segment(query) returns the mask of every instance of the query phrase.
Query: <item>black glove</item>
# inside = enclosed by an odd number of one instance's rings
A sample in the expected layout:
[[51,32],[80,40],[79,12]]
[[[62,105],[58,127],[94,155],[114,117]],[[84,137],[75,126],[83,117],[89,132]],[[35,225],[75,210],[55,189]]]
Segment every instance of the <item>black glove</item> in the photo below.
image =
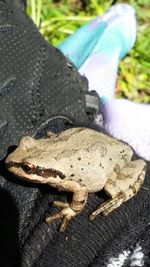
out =
[[[28,183],[20,183],[6,172],[3,161],[8,149],[11,145],[16,145],[22,135],[33,135],[37,137],[45,136],[47,131],[51,131],[58,132],[70,127],[78,125],[90,125],[99,111],[99,104],[98,95],[94,92],[89,92],[87,79],[79,74],[74,66],[59,50],[52,47],[44,40],[31,20],[25,15],[25,5],[24,1],[14,0],[7,0],[5,1],[0,1],[0,100],[0,148],[1,166],[0,170],[1,200],[1,220],[0,224],[1,234],[1,245],[4,251],[7,249],[8,256],[6,259],[4,254],[0,252],[2,259],[0,265],[4,267],[8,260],[8,266],[16,266],[15,260],[19,251],[18,244],[22,249],[33,230],[39,221],[43,221],[43,216],[47,208],[47,205],[39,189],[35,186],[29,186]],[[41,213],[36,217],[33,215],[34,211],[41,210],[34,207],[42,201],[46,205]],[[49,198],[53,198],[53,193]],[[48,192],[52,192],[49,188]]]
[[89,222],[88,215],[106,198],[102,193],[90,195],[87,205],[82,214],[71,221],[63,234],[58,232],[59,220],[47,225],[44,220],[46,213],[53,213],[57,210],[48,204],[55,199],[66,198],[67,193],[57,191],[49,187],[30,183],[19,180],[7,172],[4,166],[4,158],[9,147],[8,153],[13,150],[18,141],[22,135],[29,135],[39,137],[45,136],[47,131],[59,132],[67,128],[80,125],[90,127],[99,112],[98,97],[95,92],[88,92],[88,81],[79,74],[73,64],[63,56],[61,52],[48,44],[39,33],[32,21],[25,15],[25,1],[13,0],[0,0],[0,107],[0,155],[1,159],[0,168],[0,184],[1,188],[0,211],[0,242],[1,246],[0,257],[0,266],[65,266],[106,266],[112,256],[117,257],[120,251],[129,250],[129,256],[139,243],[144,249],[145,257],[149,250],[148,241],[150,215],[149,210],[149,170],[143,187],[138,194],[107,217],[98,216],[94,221]]

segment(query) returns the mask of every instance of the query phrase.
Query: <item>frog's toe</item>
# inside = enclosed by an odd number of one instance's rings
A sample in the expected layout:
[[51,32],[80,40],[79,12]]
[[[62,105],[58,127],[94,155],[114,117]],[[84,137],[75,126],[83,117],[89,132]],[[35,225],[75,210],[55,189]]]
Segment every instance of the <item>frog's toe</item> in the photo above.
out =
[[77,214],[73,209],[69,207],[69,204],[68,206],[64,208],[59,212],[51,216],[48,216],[46,219],[46,221],[48,224],[55,220],[63,217],[63,221],[62,222],[59,230],[60,232],[64,232],[69,221],[77,215]]
[[58,201],[54,201],[53,204],[53,206],[60,208],[65,208],[69,207],[69,203],[65,202]]
[[55,220],[60,218],[63,217],[62,211],[61,211],[53,215],[48,216],[45,220],[47,222],[45,223],[49,223],[48,224]]
[[102,204],[93,212],[91,214],[89,217],[90,220],[93,220],[98,214],[102,213],[103,215],[107,215],[115,209],[117,208],[124,202],[125,198],[125,194],[122,192],[121,192],[117,194],[114,198],[107,201]]
[[65,216],[60,226],[59,230],[60,232],[64,232],[68,224],[76,215],[76,213],[74,214],[70,214]]

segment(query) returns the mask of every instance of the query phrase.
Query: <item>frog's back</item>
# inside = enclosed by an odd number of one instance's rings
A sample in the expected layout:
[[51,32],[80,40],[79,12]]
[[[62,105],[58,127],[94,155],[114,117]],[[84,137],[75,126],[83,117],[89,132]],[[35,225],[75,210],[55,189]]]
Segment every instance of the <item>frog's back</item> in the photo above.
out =
[[83,151],[84,149],[85,153],[87,153],[92,155],[98,153],[99,157],[111,157],[117,157],[118,159],[118,154],[121,154],[121,158],[123,155],[127,155],[131,157],[133,153],[131,148],[126,144],[119,141],[109,136],[95,130],[86,128],[71,128],[59,134],[52,146],[51,149],[56,152],[60,151],[60,157],[67,156],[71,157],[71,154],[75,154],[76,152]]
[[103,187],[109,176],[117,164],[122,168],[128,160],[128,157],[132,156],[132,151],[129,146],[95,130],[83,128],[75,128],[64,131],[58,137],[58,147],[55,146],[55,151],[53,154],[55,158],[60,169],[61,164],[61,171],[66,173],[66,177],[73,180],[80,181],[87,187],[89,192],[93,192],[98,190]]
[[115,150],[120,149],[120,147],[125,147],[125,148],[129,147],[128,145],[109,136],[93,129],[85,128],[77,127],[79,128],[72,128],[63,132],[60,134],[60,138],[61,140],[65,138],[65,141],[67,141],[68,145],[71,144],[71,146],[78,147],[86,148],[98,145],[98,144],[109,149],[110,148],[115,148]]

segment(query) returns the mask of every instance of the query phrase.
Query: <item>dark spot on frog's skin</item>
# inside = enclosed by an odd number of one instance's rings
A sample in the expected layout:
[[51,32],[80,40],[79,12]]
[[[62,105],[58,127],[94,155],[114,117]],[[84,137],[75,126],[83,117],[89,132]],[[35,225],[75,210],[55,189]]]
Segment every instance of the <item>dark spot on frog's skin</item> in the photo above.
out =
[[134,185],[129,187],[133,192],[135,195],[137,192],[137,191]]
[[104,169],[104,165],[103,167],[101,163],[98,165],[103,169]]
[[81,170],[84,170],[84,168],[81,168]]
[[88,165],[90,165],[90,162],[88,162]]
[[125,152],[124,148],[122,151],[120,151],[121,154]]
[[126,164],[128,162],[126,158],[127,154],[125,154],[121,156],[121,158],[124,162]]
[[143,183],[143,180],[141,179],[141,175],[139,175],[137,181],[139,184],[140,185],[144,184]]
[[81,158],[81,157],[79,157],[78,159],[80,162]]
[[111,161],[112,159],[113,158],[108,159]]
[[143,169],[143,171],[146,171],[147,167],[148,166],[144,166]]
[[73,168],[73,165],[70,165],[70,168]]
[[120,172],[120,167],[117,163],[114,168],[114,172],[118,175]]
[[73,177],[76,175],[74,174],[69,175],[72,177]]
[[84,204],[85,202],[85,200],[83,200],[79,201],[80,204]]
[[109,181],[109,184],[115,187],[116,185],[116,181],[112,180],[114,179],[109,178],[108,183]]
[[79,179],[79,182],[82,182],[82,179]]

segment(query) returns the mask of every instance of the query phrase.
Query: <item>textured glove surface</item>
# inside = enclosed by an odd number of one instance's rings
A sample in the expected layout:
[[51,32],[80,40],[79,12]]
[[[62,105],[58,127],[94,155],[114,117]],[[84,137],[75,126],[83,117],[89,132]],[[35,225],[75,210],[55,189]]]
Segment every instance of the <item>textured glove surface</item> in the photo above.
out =
[[[1,199],[1,237],[1,243],[4,249],[9,251],[10,257],[8,257],[8,266],[14,265],[12,259],[16,254],[16,250],[19,251],[18,244],[23,245],[29,234],[41,216],[41,212],[37,217],[32,216],[35,205],[42,198],[42,194],[37,187],[28,185],[29,183],[19,182],[7,173],[3,166],[3,158],[6,156],[8,147],[16,145],[22,135],[34,135],[38,137],[45,135],[46,131],[51,130],[57,132],[72,126],[80,124],[89,124],[92,120],[98,110],[98,104],[95,110],[86,105],[86,96],[90,97],[93,94],[88,92],[88,83],[86,79],[79,74],[73,64],[68,60],[64,56],[59,50],[54,48],[47,43],[39,33],[37,29],[30,19],[25,15],[25,2],[17,0],[8,0],[4,1],[0,0],[0,151],[1,167],[0,171]],[[98,96],[94,93],[93,97],[98,101]],[[42,214],[46,210],[41,210]],[[1,255],[3,259],[3,253]],[[6,260],[4,256],[5,264]]]

